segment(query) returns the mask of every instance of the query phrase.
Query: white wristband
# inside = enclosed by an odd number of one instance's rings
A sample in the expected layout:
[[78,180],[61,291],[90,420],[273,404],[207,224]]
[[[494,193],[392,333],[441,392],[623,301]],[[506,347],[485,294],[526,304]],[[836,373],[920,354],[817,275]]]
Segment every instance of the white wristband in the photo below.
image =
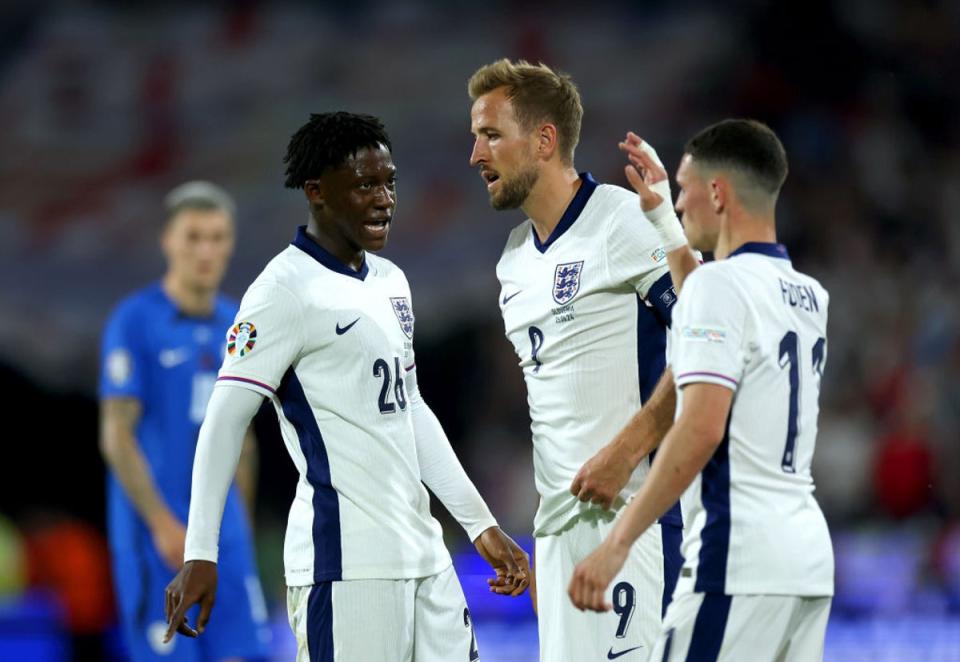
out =
[[663,243],[662,248],[668,253],[684,246],[688,243],[682,226],[669,198],[665,198],[657,207],[652,210],[643,212],[648,221],[655,227]]

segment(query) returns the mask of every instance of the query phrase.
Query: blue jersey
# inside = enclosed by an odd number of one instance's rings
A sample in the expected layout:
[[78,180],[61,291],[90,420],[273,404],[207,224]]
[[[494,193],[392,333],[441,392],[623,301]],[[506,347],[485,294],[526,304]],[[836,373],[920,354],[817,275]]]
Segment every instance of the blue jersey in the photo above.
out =
[[[142,412],[135,434],[150,469],[157,489],[174,514],[185,524],[188,516],[194,455],[200,426],[224,354],[226,330],[232,325],[238,306],[234,300],[218,295],[213,314],[208,317],[191,317],[181,312],[157,282],[132,294],[119,304],[107,323],[102,342],[102,364],[99,392],[100,398],[131,397],[141,402]],[[114,552],[138,549],[151,539],[145,525],[117,479],[111,474],[108,480],[108,512],[110,543]],[[226,503],[221,533],[222,545],[247,538],[247,523],[234,485]]]

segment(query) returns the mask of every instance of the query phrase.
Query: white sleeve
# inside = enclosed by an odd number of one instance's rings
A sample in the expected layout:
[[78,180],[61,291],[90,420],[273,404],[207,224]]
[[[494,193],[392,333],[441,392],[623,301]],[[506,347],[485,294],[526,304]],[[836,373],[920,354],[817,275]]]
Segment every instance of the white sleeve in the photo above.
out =
[[406,375],[405,381],[409,399],[419,466],[422,480],[463,527],[471,541],[475,541],[484,530],[498,524],[476,488],[465,472],[436,416],[420,395],[416,380],[416,370],[414,366]]
[[699,268],[688,276],[674,313],[670,346],[670,362],[678,388],[690,383],[703,382],[721,385],[736,391],[745,369],[747,358],[745,343],[745,329],[748,324],[748,309],[743,296],[727,276],[718,269],[709,266]]
[[256,282],[247,291],[242,299],[235,323],[227,333],[227,350],[217,381],[232,383],[258,392],[268,397],[273,396],[287,370],[295,361],[303,347],[303,315],[301,302],[289,289],[276,282]]
[[[657,230],[645,217],[635,197],[620,205],[613,213],[606,237],[606,247],[605,252],[607,268],[613,282],[620,283],[628,283],[645,299],[649,299],[650,290],[653,285],[662,279],[664,283],[668,283],[669,269],[662,240]],[[663,181],[653,186],[658,188]],[[669,188],[665,195],[669,198]]]
[[227,494],[236,472],[247,428],[263,401],[263,396],[253,390],[221,382],[213,389],[199,434],[193,469],[191,495],[184,553],[184,561],[197,560],[217,562],[219,532]]

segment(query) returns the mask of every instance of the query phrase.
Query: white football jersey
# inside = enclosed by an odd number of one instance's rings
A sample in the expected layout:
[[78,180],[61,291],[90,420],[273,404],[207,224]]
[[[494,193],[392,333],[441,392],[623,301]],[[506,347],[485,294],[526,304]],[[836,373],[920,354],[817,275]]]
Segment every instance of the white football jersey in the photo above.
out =
[[678,412],[683,408],[683,386],[700,382],[722,385],[735,391],[725,438],[686,495],[687,523],[682,550],[685,561],[676,591],[736,594],[777,594],[801,596],[828,596],[833,594],[833,554],[827,525],[815,498],[810,468],[816,440],[820,382],[825,363],[828,294],[816,280],[794,270],[783,245],[748,242],[724,260],[702,266],[688,277],[674,313],[669,357],[678,390]]
[[[617,186],[597,184],[589,174],[581,174],[582,184],[555,230],[544,244],[539,241],[529,219],[513,229],[496,269],[501,286],[500,304],[507,335],[519,357],[528,392],[536,483],[541,499],[535,522],[536,535],[554,534],[585,510],[599,507],[581,502],[568,491],[579,468],[616,435],[648,397],[665,366],[666,327],[675,296],[658,233],[642,215],[636,194]],[[639,487],[650,466],[645,460],[625,487],[614,507],[619,508]],[[679,525],[679,508],[669,516]]]
[[300,475],[288,521],[284,550],[287,585],[299,586],[334,580],[416,578],[438,573],[451,564],[439,523],[430,515],[428,494],[421,481],[406,387],[415,388],[412,314],[409,285],[402,271],[391,262],[368,253],[361,273],[351,271],[310,239],[302,226],[294,242],[268,264],[244,295],[235,325],[228,334],[227,356],[217,380],[243,385],[271,398],[277,412],[283,439]]

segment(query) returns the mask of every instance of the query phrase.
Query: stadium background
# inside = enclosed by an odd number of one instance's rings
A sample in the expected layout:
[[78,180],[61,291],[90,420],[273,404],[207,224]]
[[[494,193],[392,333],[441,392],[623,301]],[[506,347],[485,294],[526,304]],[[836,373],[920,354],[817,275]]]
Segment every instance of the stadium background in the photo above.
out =
[[[819,278],[832,294],[829,355],[815,464],[818,497],[830,522],[837,555],[837,594],[827,641],[828,660],[960,660],[960,314],[956,292],[960,270],[960,102],[960,4],[932,1],[697,2],[543,3],[521,9],[506,1],[283,3],[247,1],[211,3],[4,1],[0,21],[0,365],[4,438],[0,481],[0,659],[124,659],[114,625],[103,537],[103,465],[97,449],[96,375],[99,331],[113,303],[163,270],[157,243],[163,193],[182,180],[206,177],[227,187],[239,203],[239,244],[224,289],[236,297],[306,218],[302,195],[282,189],[282,156],[288,137],[312,111],[347,109],[380,115],[394,137],[400,202],[387,255],[405,269],[413,286],[420,382],[469,471],[508,532],[529,535],[535,507],[525,390],[499,318],[494,267],[507,232],[522,216],[492,213],[477,174],[466,165],[471,146],[465,80],[478,66],[502,56],[542,60],[575,76],[586,110],[576,165],[609,182],[624,184],[617,140],[631,127],[655,144],[672,174],[688,135],[720,117],[746,114],[770,123],[785,141],[792,168],[779,208],[779,231],[799,268]],[[295,473],[267,417],[260,417],[260,475],[256,530],[263,583],[276,615],[276,659],[289,659],[290,644],[283,613],[280,546]],[[474,611],[484,660],[534,660],[535,628],[528,601],[491,602],[462,530],[440,512]]]

